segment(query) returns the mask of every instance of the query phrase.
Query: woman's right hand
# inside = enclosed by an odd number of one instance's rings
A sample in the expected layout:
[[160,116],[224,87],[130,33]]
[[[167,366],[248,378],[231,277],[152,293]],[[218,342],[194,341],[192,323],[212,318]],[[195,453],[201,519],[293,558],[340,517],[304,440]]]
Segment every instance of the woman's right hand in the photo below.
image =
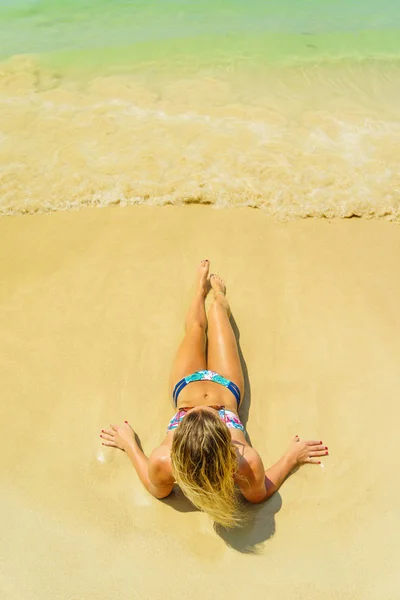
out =
[[135,442],[135,432],[126,420],[123,425],[120,426],[111,424],[109,430],[102,430],[100,436],[104,441],[102,445],[118,448],[125,452],[128,446]]
[[295,466],[300,466],[306,463],[320,464],[319,456],[321,457],[329,454],[328,447],[323,444],[322,441],[309,440],[305,441],[300,440],[299,436],[297,434],[292,440],[288,451],[286,455]]

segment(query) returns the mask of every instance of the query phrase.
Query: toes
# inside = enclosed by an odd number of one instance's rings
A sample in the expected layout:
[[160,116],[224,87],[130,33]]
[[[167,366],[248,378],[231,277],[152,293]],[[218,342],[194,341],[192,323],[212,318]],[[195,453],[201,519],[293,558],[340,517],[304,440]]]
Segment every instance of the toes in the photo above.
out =
[[206,260],[202,260],[199,266],[199,274],[201,278],[208,275],[209,267],[209,261],[207,258]]
[[210,277],[211,284],[215,283],[217,287],[221,288],[221,290],[225,292],[226,287],[225,284],[224,280],[218,275],[216,274],[211,274]]

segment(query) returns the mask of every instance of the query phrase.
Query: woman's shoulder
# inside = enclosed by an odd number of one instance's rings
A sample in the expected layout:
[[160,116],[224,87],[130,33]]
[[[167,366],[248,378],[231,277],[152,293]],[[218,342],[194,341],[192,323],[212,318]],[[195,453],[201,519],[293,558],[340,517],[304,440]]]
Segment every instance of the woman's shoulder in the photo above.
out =
[[236,440],[235,444],[238,457],[238,480],[242,478],[248,481],[258,480],[264,472],[264,467],[263,462],[258,452],[253,447],[246,443],[240,443]]
[[163,443],[152,451],[149,457],[148,466],[149,477],[154,484],[164,483],[174,481],[172,470],[171,455],[170,457],[171,449],[167,443]]
[[265,470],[262,459],[257,451],[250,446],[246,446],[244,453],[239,457],[238,471],[235,480],[245,498],[251,502],[256,503],[265,500]]

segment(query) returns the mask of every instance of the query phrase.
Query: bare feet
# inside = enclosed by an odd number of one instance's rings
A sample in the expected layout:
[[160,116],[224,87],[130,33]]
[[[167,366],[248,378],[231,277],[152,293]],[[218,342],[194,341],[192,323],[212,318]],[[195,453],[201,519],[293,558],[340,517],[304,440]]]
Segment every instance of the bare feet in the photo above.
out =
[[214,292],[215,298],[220,294],[221,295],[225,296],[226,292],[226,287],[224,281],[219,275],[215,274],[211,274],[210,279],[211,286]]
[[201,294],[205,297],[210,289],[208,277],[209,271],[210,262],[206,259],[201,261],[198,270],[198,289]]

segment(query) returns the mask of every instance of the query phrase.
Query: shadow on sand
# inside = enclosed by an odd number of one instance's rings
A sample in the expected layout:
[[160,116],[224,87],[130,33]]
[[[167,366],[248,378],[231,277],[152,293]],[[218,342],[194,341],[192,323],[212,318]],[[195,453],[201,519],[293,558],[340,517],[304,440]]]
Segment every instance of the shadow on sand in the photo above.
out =
[[[239,552],[246,554],[257,554],[261,553],[263,544],[275,534],[275,514],[281,509],[282,501],[280,494],[277,491],[266,503],[255,505],[244,500],[242,504],[242,513],[244,520],[243,525],[230,529],[225,528],[215,523],[214,524],[214,530],[219,537],[224,541],[227,546]],[[174,486],[173,493],[162,501],[175,510],[183,513],[199,511],[184,495],[181,491],[178,486]]]
[[242,526],[231,529],[227,529],[217,524],[214,524],[214,529],[219,536],[223,539],[227,546],[239,552],[246,554],[256,554],[261,553],[263,544],[275,534],[275,515],[281,508],[282,504],[282,500],[279,493],[275,493],[269,500],[261,504],[255,505],[245,501],[243,503],[243,510],[244,522]]
[[237,344],[242,369],[244,377],[244,395],[240,406],[239,413],[240,418],[246,430],[246,437],[251,446],[251,441],[247,433],[247,424],[249,417],[250,408],[251,404],[251,387],[248,372],[247,366],[243,355],[240,344],[240,332],[236,322],[232,314],[230,320],[233,329]]

